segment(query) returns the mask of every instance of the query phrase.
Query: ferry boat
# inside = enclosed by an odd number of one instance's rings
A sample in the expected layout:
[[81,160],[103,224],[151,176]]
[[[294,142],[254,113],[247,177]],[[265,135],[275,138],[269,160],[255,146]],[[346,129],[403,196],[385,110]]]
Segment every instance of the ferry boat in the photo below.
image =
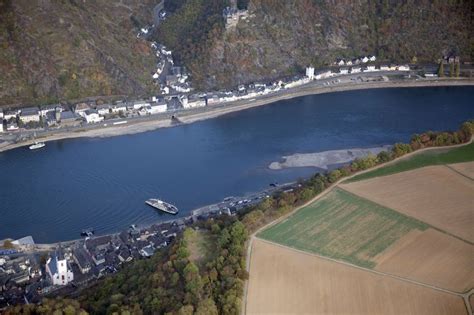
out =
[[82,230],[80,235],[83,236],[88,237],[92,237],[94,234],[94,230],[93,228],[90,228]]
[[150,206],[161,211],[174,215],[178,213],[178,211],[177,207],[173,205],[163,201],[159,199],[155,199],[151,198],[153,199],[148,199],[145,203]]
[[46,145],[45,144],[44,142],[35,142],[35,143],[29,146],[30,151],[31,150],[34,150],[42,148]]

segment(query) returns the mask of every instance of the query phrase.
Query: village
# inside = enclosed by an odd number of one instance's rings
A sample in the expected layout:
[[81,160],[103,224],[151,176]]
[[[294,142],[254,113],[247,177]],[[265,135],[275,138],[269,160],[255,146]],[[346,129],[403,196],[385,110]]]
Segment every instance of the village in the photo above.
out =
[[[337,79],[346,75],[363,74],[378,72],[406,72],[410,70],[409,65],[375,65],[376,56],[369,56],[347,61],[339,60],[335,62],[341,68],[315,72],[314,67],[307,67],[305,75],[300,75],[268,83],[256,83],[245,85],[239,85],[236,90],[201,93],[193,93],[184,68],[173,66],[169,51],[155,43],[151,43],[159,55],[164,57],[162,64],[152,76],[154,80],[164,80],[161,94],[147,99],[130,101],[122,100],[111,103],[105,103],[101,101],[81,102],[74,104],[55,104],[0,110],[0,132],[14,134],[23,130],[54,130],[64,128],[78,127],[86,125],[105,123],[112,120],[153,116],[158,114],[171,113],[202,107],[211,107],[241,100],[252,99],[259,96],[268,95],[282,90],[294,88],[318,80],[336,79],[336,81],[324,82],[328,85],[338,83]],[[163,76],[162,70],[165,66],[171,73]]]
[[199,230],[199,223],[208,220],[212,220],[220,216],[235,216],[249,207],[257,204],[266,198],[278,193],[290,192],[301,185],[295,182],[283,184],[272,183],[268,188],[262,191],[239,197],[227,197],[221,202],[195,209],[187,216],[146,226],[131,225],[125,230],[112,234],[95,236],[92,230],[83,231],[84,237],[79,239],[51,244],[36,244],[32,236],[28,236],[15,240],[4,240],[0,250],[0,311],[8,306],[20,303],[36,303],[45,297],[73,294],[93,284],[104,276],[116,273],[128,263],[141,259],[148,259],[161,249],[171,244],[178,234],[188,227]]
[[[136,100],[121,99],[110,102],[101,99],[72,103],[48,104],[37,106],[16,106],[12,108],[0,109],[0,141],[13,140],[20,143],[24,139],[22,131],[32,132],[69,130],[88,126],[97,128],[128,123],[127,119],[134,120],[160,118],[164,115],[173,116],[181,112],[206,107],[210,108],[230,104],[239,101],[252,101],[256,98],[279,93],[286,90],[290,93],[292,88],[319,82],[323,86],[337,85],[342,82],[368,82],[376,80],[387,80],[383,75],[394,74],[417,74],[420,70],[425,78],[437,77],[437,70],[431,66],[419,68],[414,73],[408,64],[385,64],[378,62],[376,56],[368,55],[336,60],[323,69],[316,69],[311,65],[307,67],[305,73],[268,82],[259,82],[238,85],[235,89],[224,91],[195,92],[192,87],[190,76],[185,67],[175,65],[172,52],[163,45],[149,39],[151,30],[167,17],[162,1],[154,9],[154,25],[142,27],[136,36],[148,41],[156,56],[156,68],[151,71],[150,78],[160,89],[160,94],[144,99]],[[238,10],[235,4],[222,12],[227,29],[233,29],[240,20],[246,20],[249,16],[247,10]],[[459,56],[449,55],[442,58],[441,63],[460,66]]]

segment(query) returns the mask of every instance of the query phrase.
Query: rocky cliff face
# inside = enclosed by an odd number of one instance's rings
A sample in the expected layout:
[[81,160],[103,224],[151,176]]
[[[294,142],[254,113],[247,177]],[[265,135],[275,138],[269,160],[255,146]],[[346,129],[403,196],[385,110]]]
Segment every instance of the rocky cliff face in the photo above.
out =
[[124,94],[143,94],[153,89],[150,74],[154,67],[155,59],[148,43],[136,37],[137,27],[152,20],[151,14],[155,1],[151,0],[140,1],[132,0],[110,1],[62,0],[0,0],[0,78],[0,105],[22,103],[34,103],[53,102],[59,99],[74,99],[89,96]]
[[[461,55],[461,60],[474,59],[474,29],[472,20],[473,2],[465,0],[452,1],[408,0],[404,1],[376,0],[343,1],[321,0],[277,1],[273,0],[165,0],[165,8],[170,14],[155,32],[157,40],[172,49],[175,59],[190,70],[194,86],[202,90],[233,87],[241,83],[268,80],[298,72],[310,63],[319,68],[339,57],[351,58],[365,54],[376,54],[379,60],[386,62],[435,61],[443,55],[451,52]],[[136,37],[137,28],[152,22],[152,10],[159,0],[122,0],[118,1],[96,0],[0,0],[0,105],[20,103],[44,103],[90,96],[123,94],[137,96],[153,93],[157,91],[150,78],[155,66],[155,59],[148,43]],[[235,27],[225,28],[222,10],[232,2],[249,9],[247,16],[239,20]]]
[[250,0],[248,7],[248,17],[240,20],[235,28],[228,29],[206,42],[208,58],[195,63],[188,63],[201,88],[212,88],[231,87],[237,84],[274,78],[298,72],[307,65],[324,66],[339,57],[353,58],[365,54],[376,54],[381,61],[390,62],[411,62],[412,60],[434,62],[444,54],[451,53],[460,54],[462,60],[473,59],[474,48],[472,15],[473,5],[471,1],[376,1],[372,0],[350,1],[310,0],[286,1],[260,0]]

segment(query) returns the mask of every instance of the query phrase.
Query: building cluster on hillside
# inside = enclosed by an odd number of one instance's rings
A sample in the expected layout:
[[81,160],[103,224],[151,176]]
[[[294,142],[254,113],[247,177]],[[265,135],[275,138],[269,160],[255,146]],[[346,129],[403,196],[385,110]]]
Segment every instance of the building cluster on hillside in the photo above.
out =
[[336,76],[353,74],[374,72],[383,71],[409,71],[410,69],[409,65],[397,65],[393,64],[389,65],[376,65],[371,63],[376,61],[376,57],[371,55],[372,56],[366,56],[350,60],[339,59],[334,62],[334,65],[339,66],[352,66],[350,67],[341,67],[336,71],[330,70],[326,70],[316,73],[314,67],[310,66],[306,68],[306,77],[310,80],[315,80],[326,79],[331,78]]
[[[31,303],[38,302],[44,294],[49,294],[71,284],[75,287],[80,287],[107,274],[115,273],[126,263],[139,259],[151,257],[155,251],[168,245],[189,222],[182,219],[176,221],[158,224],[144,229],[137,229],[135,225],[118,234],[94,237],[89,237],[64,245],[60,245],[50,252],[34,252],[30,247],[28,252],[23,245],[18,249],[0,250],[0,311],[6,306],[21,303]],[[45,253],[47,257],[44,262]]]
[[191,93],[189,78],[184,67],[176,67],[173,62],[172,53],[163,46],[152,42],[152,46],[157,52],[157,56],[161,57],[160,65],[154,75],[162,88],[161,95],[152,97],[144,100],[128,101],[123,100],[112,103],[94,102],[82,102],[68,106],[57,104],[35,107],[28,107],[19,109],[0,111],[0,132],[14,132],[23,129],[75,127],[112,120],[111,125],[124,123],[121,119],[160,114],[201,107],[218,105],[236,101],[250,99],[309,83],[313,80],[328,79],[336,76],[383,71],[409,71],[410,67],[406,65],[375,65],[376,56],[365,56],[351,60],[338,59],[334,64],[341,67],[336,71],[332,68],[316,73],[313,67],[307,67],[305,75],[297,75],[293,77],[269,82],[257,82],[245,85],[239,85],[235,90],[231,90],[197,93]]
[[223,215],[234,216],[247,208],[255,205],[274,194],[290,192],[302,186],[298,182],[279,185],[275,183],[265,190],[241,197],[227,197],[221,202],[194,210],[189,216],[171,221],[159,223],[143,228],[132,225],[126,230],[112,235],[96,236],[91,235],[79,240],[51,246],[47,245],[36,245],[30,236],[13,241],[14,249],[0,249],[0,311],[9,305],[14,305],[20,303],[35,303],[40,301],[43,296],[56,294],[65,291],[70,293],[75,290],[83,288],[92,282],[106,275],[115,273],[122,268],[125,264],[136,260],[149,258],[158,250],[167,246],[187,227],[192,227],[197,222],[215,218]]

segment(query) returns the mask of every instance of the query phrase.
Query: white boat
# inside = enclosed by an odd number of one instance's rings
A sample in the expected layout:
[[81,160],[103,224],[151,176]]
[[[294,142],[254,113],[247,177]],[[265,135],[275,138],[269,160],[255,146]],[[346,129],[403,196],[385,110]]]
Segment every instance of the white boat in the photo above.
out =
[[45,146],[45,143],[43,142],[35,142],[35,143],[29,146],[30,151],[31,150],[34,150],[39,149]]
[[148,199],[145,203],[150,206],[161,211],[174,215],[178,213],[178,211],[177,207],[173,205],[163,201],[159,199]]

